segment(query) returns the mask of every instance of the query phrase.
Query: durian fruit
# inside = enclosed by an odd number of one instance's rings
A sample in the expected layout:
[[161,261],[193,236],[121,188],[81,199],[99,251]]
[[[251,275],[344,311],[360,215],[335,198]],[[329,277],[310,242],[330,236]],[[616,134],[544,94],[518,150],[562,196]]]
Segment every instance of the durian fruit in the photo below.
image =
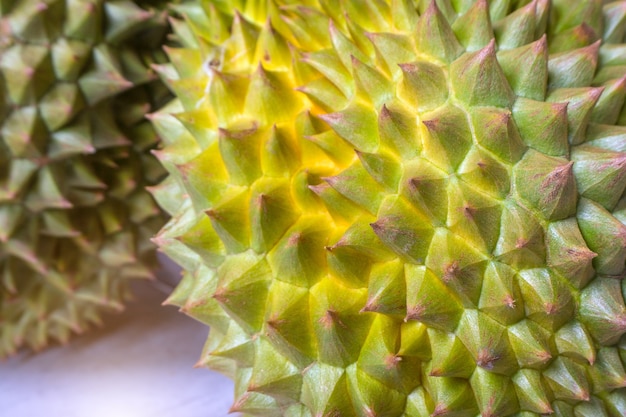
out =
[[167,29],[165,12],[154,9],[149,2],[90,0],[0,0],[0,358],[14,353],[23,345],[39,351],[53,338],[65,343],[72,332],[81,332],[92,323],[98,323],[100,310],[118,311],[128,294],[128,278],[149,278],[156,263],[155,252],[149,239],[166,221],[144,186],[160,182],[164,171],[150,152],[157,142],[156,133],[144,115],[169,99],[169,93],[150,67],[151,63],[164,59],[160,46]]
[[247,416],[335,417],[512,416],[626,416],[626,307],[625,303],[626,217],[626,1],[548,0],[313,0],[305,3],[271,0],[234,3],[226,1],[184,3],[177,11],[186,19],[174,21],[174,30],[184,47],[167,50],[172,63],[159,69],[177,98],[151,118],[166,144],[157,154],[171,176],[154,190],[158,202],[174,216],[154,241],[185,269],[183,280],[168,301],[212,328],[199,364],[222,372],[235,380],[235,401],[231,410]]

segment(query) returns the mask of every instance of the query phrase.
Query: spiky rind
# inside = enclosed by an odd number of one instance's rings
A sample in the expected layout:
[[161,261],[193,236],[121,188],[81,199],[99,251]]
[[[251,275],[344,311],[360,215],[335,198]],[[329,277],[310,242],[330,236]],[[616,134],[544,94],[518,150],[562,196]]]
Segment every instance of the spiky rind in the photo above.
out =
[[71,333],[82,332],[93,323],[99,323],[100,310],[120,310],[129,295],[128,278],[150,278],[156,262],[154,248],[148,239],[162,224],[163,215],[143,187],[156,184],[162,177],[163,170],[149,153],[157,143],[155,131],[143,116],[169,96],[149,65],[159,59],[158,46],[166,32],[165,14],[131,1],[19,0],[4,2],[0,8],[0,225],[0,357],[8,356],[24,345],[39,351],[53,339],[66,343]]
[[[253,415],[352,416],[532,416],[541,414],[618,416],[623,407],[624,327],[624,206],[623,164],[624,140],[624,33],[616,28],[620,7],[600,2],[532,1],[349,1],[247,2],[229,10],[216,2],[206,13],[187,14],[194,41],[181,29],[186,45],[179,54],[210,65],[204,72],[192,71],[177,56],[161,74],[180,98],[158,117],[161,129],[174,132],[163,158],[180,193],[191,197],[178,208],[172,198],[165,202],[175,216],[157,240],[188,269],[204,272],[186,277],[173,300],[185,309],[204,299],[215,327],[228,318],[243,332],[214,334],[226,346],[255,346],[238,349],[228,370],[239,386],[234,410]],[[205,230],[206,244],[179,246],[201,224],[208,226],[203,213],[209,214],[213,228]],[[180,168],[203,160],[212,160],[214,166],[185,179]],[[210,28],[209,19],[220,10],[231,23],[229,34]],[[225,279],[220,273],[237,260],[254,257],[254,264]],[[253,129],[234,146],[222,144],[223,132]],[[261,95],[276,111],[258,106],[221,107],[218,103],[255,103]],[[226,77],[237,81],[236,95],[219,86]],[[185,131],[167,112],[196,123]],[[259,74],[278,83],[268,90],[258,83]],[[215,289],[193,285],[206,279],[215,282]],[[225,370],[223,362],[206,361],[207,366]],[[211,251],[212,265],[199,252]],[[263,273],[249,275],[261,263]],[[278,143],[275,131],[285,132]]]

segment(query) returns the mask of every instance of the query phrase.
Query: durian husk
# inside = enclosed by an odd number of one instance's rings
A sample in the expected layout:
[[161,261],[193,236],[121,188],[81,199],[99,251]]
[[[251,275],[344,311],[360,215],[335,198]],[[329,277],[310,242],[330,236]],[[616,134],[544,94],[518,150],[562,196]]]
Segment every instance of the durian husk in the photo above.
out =
[[158,69],[177,98],[151,118],[166,145],[157,155],[171,176],[153,190],[158,202],[173,216],[154,241],[185,270],[184,279],[167,301],[212,328],[198,365],[218,370],[236,381],[233,411],[249,416],[365,417],[394,416],[625,416],[626,408],[626,307],[625,302],[626,208],[626,1],[325,0],[300,2],[271,0],[190,2],[180,6],[173,27],[182,47],[167,50],[171,63]]
[[0,6],[0,358],[13,354],[23,347],[38,351],[53,341],[66,343],[72,333],[79,333],[100,322],[101,312],[120,311],[129,296],[129,279],[150,279],[157,264],[154,246],[149,239],[164,223],[165,217],[145,188],[161,180],[164,172],[151,153],[159,139],[145,115],[169,100],[169,93],[150,66],[165,59],[160,48],[168,29],[165,11],[148,2],[89,0],[2,0]]

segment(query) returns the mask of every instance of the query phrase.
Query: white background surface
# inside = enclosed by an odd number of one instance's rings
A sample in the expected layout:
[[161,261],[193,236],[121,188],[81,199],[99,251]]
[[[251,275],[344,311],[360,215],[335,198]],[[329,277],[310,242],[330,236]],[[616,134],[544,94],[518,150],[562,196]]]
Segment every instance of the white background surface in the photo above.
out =
[[[122,314],[106,316],[104,327],[73,338],[68,347],[55,346],[37,355],[23,353],[0,363],[0,417],[225,417],[232,402],[233,385],[229,379],[212,371],[193,367],[199,357],[208,332],[207,327],[178,312],[175,307],[164,307],[160,305],[166,296],[147,282],[135,284],[136,300],[130,303]],[[177,274],[176,270],[166,265],[168,275]]]

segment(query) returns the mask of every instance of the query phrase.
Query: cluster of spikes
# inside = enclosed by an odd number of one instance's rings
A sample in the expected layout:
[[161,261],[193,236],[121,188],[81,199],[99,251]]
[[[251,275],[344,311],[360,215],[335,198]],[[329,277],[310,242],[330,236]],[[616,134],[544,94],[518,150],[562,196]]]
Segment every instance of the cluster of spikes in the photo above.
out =
[[178,98],[151,118],[166,145],[157,155],[171,174],[154,192],[158,202],[174,216],[154,241],[185,269],[183,281],[168,300],[212,328],[199,365],[219,370],[236,380],[234,410],[245,415],[306,417],[539,416],[626,416],[626,308],[625,304],[626,214],[626,1],[518,0],[363,0],[324,0],[303,2],[261,1],[184,3],[176,10],[186,18],[173,21],[174,30],[183,47],[166,50],[172,62],[158,70]]
[[79,0],[0,0],[0,358],[15,353],[22,345],[38,350],[46,346],[51,338],[65,343],[72,332],[81,332],[92,323],[99,323],[99,310],[118,310],[128,294],[127,279],[151,277],[155,254],[149,239],[165,221],[145,187],[162,180],[162,168],[149,152],[157,143],[156,133],[143,114],[167,101],[169,93],[149,66],[166,58],[159,50],[167,29],[165,13],[133,1]]

